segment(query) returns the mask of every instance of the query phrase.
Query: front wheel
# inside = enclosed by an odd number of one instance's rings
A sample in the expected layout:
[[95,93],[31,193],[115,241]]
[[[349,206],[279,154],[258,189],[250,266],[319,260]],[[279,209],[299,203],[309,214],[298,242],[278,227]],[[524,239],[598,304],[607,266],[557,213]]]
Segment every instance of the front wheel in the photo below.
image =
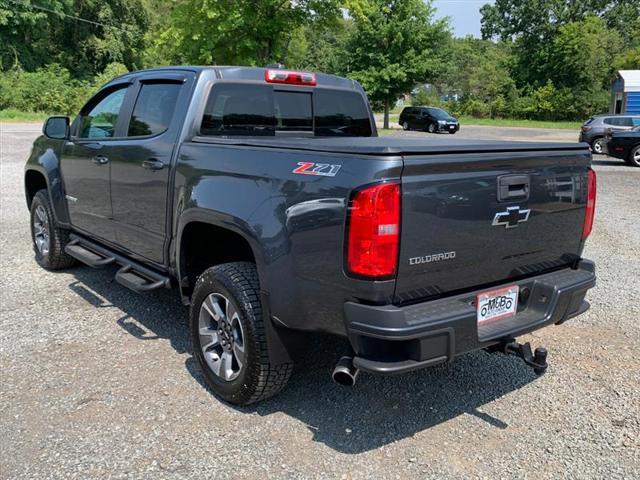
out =
[[408,131],[410,128],[408,122],[407,123],[406,121],[402,123],[402,126],[403,130]]
[[632,166],[639,167],[640,167],[640,145],[639,145],[634,148],[631,151],[628,157],[628,161],[627,163]]
[[245,405],[266,399],[278,393],[286,384],[292,372],[293,363],[274,365],[269,362],[269,349],[265,329],[266,319],[263,318],[258,277],[255,265],[247,262],[235,262],[215,266],[208,269],[198,278],[193,292],[190,316],[190,323],[194,355],[204,375],[206,383],[214,393],[226,401],[238,405]]
[[35,194],[31,204],[30,215],[31,233],[36,262],[42,267],[49,270],[57,270],[72,267],[77,261],[65,252],[64,248],[69,242],[69,231],[58,227],[56,223],[48,191],[43,189],[39,191]]

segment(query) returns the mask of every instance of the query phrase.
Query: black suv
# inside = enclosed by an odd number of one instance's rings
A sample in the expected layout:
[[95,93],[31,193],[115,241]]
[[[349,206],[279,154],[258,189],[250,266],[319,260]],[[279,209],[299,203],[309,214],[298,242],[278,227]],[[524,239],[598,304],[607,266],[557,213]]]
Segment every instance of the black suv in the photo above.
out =
[[399,119],[399,123],[405,131],[414,129],[421,130],[426,130],[431,133],[443,132],[447,132],[454,135],[460,128],[458,120],[442,109],[435,107],[405,107],[401,113]]

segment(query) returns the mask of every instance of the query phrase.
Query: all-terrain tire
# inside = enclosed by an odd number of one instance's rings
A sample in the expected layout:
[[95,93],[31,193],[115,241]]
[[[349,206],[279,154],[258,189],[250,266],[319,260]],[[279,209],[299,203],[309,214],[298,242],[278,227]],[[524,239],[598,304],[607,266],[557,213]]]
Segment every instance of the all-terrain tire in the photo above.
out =
[[[245,405],[257,402],[276,395],[287,383],[293,370],[293,363],[287,363],[275,365],[270,363],[269,352],[265,322],[260,296],[259,280],[255,264],[247,262],[234,262],[214,266],[203,272],[197,280],[192,296],[190,315],[190,325],[194,355],[209,387],[218,396],[230,403],[238,405]],[[214,372],[205,359],[200,333],[201,311],[204,302],[211,294],[223,296],[233,302],[242,326],[244,348],[246,357],[244,364],[240,369],[237,377],[231,380],[226,380]]]
[[[30,211],[30,227],[36,262],[42,267],[49,270],[58,270],[68,268],[73,266],[77,263],[76,259],[67,254],[64,249],[69,242],[69,230],[59,227],[56,223],[49,195],[47,190],[44,189],[37,192],[32,201]],[[36,224],[42,227],[46,224],[47,234],[44,238],[41,233],[38,239],[42,248],[39,248],[36,242]]]

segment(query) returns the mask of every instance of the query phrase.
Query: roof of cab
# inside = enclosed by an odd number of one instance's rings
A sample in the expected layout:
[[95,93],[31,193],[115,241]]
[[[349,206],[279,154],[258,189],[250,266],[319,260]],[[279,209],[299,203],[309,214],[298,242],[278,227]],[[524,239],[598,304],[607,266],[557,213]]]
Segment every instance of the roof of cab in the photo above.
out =
[[[107,83],[110,83],[117,79],[122,79],[131,76],[147,73],[170,71],[183,71],[194,72],[198,74],[206,70],[215,70],[221,79],[231,79],[247,81],[264,81],[265,71],[270,68],[264,67],[232,66],[166,66],[129,72],[113,79]],[[329,74],[315,72],[319,87],[327,87],[351,89],[362,91],[362,87],[357,82],[353,80]],[[283,68],[282,70],[295,70]]]

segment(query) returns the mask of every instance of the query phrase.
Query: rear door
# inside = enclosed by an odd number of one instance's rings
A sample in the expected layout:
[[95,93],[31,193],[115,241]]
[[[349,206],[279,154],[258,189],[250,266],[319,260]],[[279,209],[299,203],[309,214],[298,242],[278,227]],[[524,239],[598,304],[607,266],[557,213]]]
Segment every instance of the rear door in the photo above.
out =
[[395,301],[405,302],[505,281],[569,265],[580,256],[582,241],[581,237],[585,212],[587,171],[590,158],[585,150],[568,152],[556,151],[499,153],[469,153],[406,157],[402,180],[402,233]]
[[127,120],[125,125],[126,137],[111,155],[111,189],[114,225],[118,245],[132,254],[160,264],[164,262],[165,243],[167,239],[168,186],[171,178],[170,174],[172,157],[182,123],[189,101],[190,91],[195,75],[190,72],[155,72],[137,77],[133,86],[133,100],[127,112],[123,112]]

